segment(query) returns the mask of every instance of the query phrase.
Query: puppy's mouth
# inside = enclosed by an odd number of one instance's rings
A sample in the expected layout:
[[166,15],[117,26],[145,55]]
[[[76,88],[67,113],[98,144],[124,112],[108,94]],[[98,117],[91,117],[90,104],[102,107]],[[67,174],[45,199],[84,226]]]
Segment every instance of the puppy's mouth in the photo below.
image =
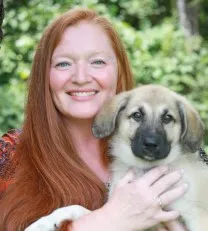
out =
[[170,143],[163,145],[158,145],[153,148],[151,147],[147,147],[141,143],[134,141],[131,146],[133,154],[134,154],[136,158],[142,159],[144,161],[148,162],[152,164],[152,163],[157,162],[163,160],[167,158],[169,154],[171,149],[171,145]]
[[135,154],[136,158],[138,158],[146,162],[148,162],[152,165],[154,165],[155,162],[155,166],[157,162],[158,164],[158,161],[161,161],[167,158],[169,154],[169,150],[163,150],[160,152],[155,152],[157,153],[149,152],[143,152],[135,153],[134,151],[134,156]]
[[158,160],[155,156],[154,154],[148,153],[150,154],[145,154],[143,157],[144,160],[150,161],[154,161]]

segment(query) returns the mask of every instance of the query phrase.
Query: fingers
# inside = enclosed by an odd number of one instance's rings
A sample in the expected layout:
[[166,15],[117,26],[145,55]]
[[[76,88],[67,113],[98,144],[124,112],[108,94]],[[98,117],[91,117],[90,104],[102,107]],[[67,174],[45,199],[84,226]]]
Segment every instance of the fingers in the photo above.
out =
[[173,189],[166,192],[161,195],[160,196],[160,200],[163,207],[164,207],[170,204],[181,197],[182,196],[184,195],[187,190],[188,186],[188,184],[184,183],[186,184],[183,184]]
[[175,211],[164,211],[160,210],[162,211],[158,213],[155,217],[155,219],[156,219],[161,222],[166,222],[171,221],[176,219],[180,216],[179,212]]
[[166,227],[167,227],[169,231],[187,231],[187,229],[183,226],[185,225],[182,225],[178,220],[174,220],[166,223]]
[[157,194],[155,195],[159,195],[168,189],[175,184],[181,179],[183,175],[183,171],[181,170],[177,171],[175,171],[168,174],[164,176],[157,181],[152,185],[152,190]]
[[169,231],[169,230],[163,227],[159,228],[155,231]]
[[166,227],[162,227],[157,229],[156,231],[189,231],[183,226],[185,225],[181,224],[178,220],[175,220],[167,222],[165,224]]
[[159,179],[162,176],[167,173],[169,169],[168,170],[168,166],[161,166],[154,168],[150,170],[142,176],[139,180],[142,181],[147,182],[145,183],[149,185],[149,186]]
[[136,177],[134,172],[133,169],[129,169],[123,178],[119,181],[117,185],[120,186],[127,184],[133,181],[135,178]]

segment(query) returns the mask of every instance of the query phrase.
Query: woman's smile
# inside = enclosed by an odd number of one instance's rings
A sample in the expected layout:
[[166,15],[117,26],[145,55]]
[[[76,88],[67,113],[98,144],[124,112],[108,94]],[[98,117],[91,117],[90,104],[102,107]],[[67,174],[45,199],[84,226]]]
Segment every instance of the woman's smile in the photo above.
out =
[[69,94],[73,100],[81,101],[85,101],[93,99],[95,96],[99,91],[91,90],[86,90],[82,91],[71,91],[66,94]]

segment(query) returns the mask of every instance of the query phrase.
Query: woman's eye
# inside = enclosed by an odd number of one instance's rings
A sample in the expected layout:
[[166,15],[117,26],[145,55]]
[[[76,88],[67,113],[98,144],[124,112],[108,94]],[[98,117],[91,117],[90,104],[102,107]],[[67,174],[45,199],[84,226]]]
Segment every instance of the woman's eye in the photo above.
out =
[[71,66],[71,63],[67,62],[61,62],[55,65],[57,67],[65,68]]
[[97,65],[102,65],[106,63],[102,60],[96,60],[91,63]]

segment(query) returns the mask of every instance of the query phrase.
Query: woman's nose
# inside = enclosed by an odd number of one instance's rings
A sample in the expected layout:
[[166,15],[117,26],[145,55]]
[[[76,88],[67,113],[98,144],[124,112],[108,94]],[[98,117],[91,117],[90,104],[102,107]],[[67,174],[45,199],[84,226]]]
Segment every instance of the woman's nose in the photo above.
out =
[[73,76],[71,77],[71,81],[74,83],[79,84],[83,84],[91,82],[92,78],[88,72],[87,66],[88,65],[83,62],[76,64],[76,66]]

